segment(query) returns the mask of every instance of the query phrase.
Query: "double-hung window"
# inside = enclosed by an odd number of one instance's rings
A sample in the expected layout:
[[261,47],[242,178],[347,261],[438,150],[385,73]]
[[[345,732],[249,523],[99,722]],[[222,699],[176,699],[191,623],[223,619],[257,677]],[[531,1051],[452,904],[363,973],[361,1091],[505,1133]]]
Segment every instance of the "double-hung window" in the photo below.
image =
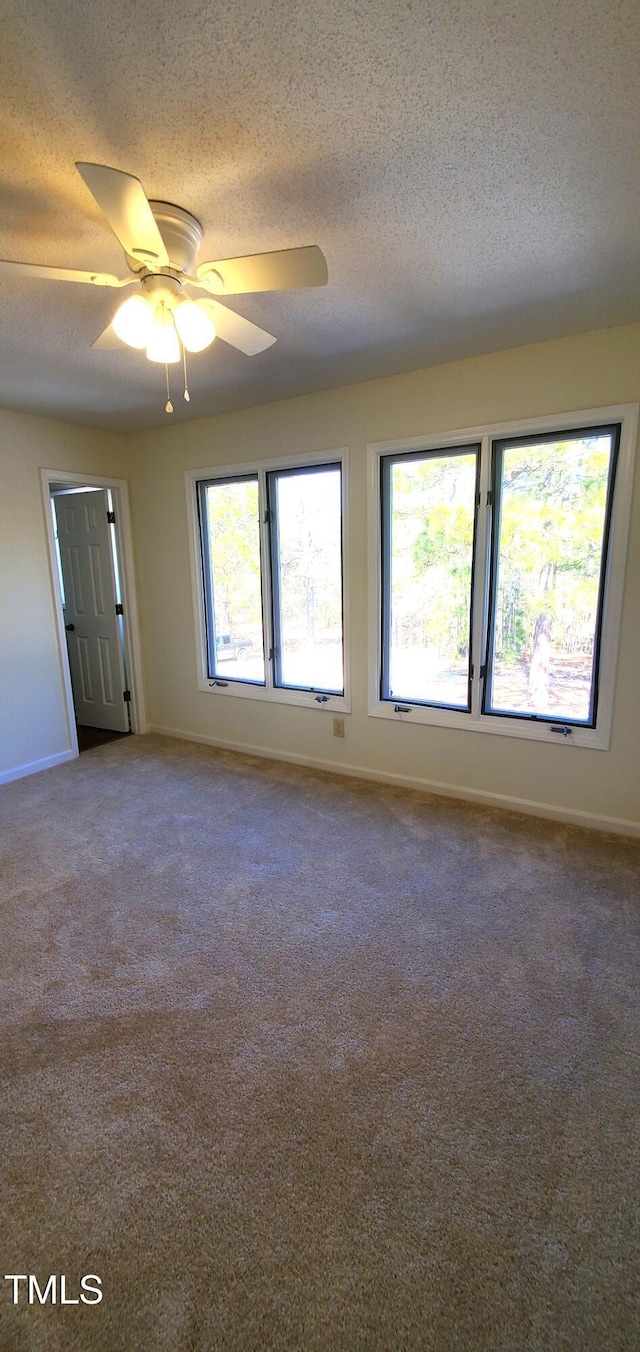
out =
[[319,707],[348,708],[345,674],[345,548],[346,452],[337,452],[319,460],[254,466],[238,471],[190,472],[187,477],[198,566],[196,580],[200,644],[200,688]]
[[637,421],[636,405],[559,419],[542,419],[508,427],[485,428],[435,442],[384,443],[370,447],[372,684],[369,709],[372,715],[600,748],[609,742]]

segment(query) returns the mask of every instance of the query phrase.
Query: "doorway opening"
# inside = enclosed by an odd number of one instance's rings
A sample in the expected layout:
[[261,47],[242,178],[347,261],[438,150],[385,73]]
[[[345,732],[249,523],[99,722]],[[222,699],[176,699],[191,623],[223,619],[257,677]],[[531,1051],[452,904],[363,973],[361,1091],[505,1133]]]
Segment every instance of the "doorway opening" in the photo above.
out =
[[62,673],[65,689],[71,749],[77,754],[144,729],[143,723],[138,636],[126,486],[124,482],[42,471]]

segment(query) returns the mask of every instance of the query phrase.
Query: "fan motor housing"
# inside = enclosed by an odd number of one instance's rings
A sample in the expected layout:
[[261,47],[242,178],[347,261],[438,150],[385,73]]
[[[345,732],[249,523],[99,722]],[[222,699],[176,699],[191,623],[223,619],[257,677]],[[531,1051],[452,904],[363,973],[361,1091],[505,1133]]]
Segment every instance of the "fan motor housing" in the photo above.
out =
[[144,270],[140,278],[142,294],[154,304],[163,300],[168,309],[172,310],[182,290],[182,282],[179,276],[166,270],[159,273],[154,273]]
[[[203,232],[200,222],[189,212],[174,204],[155,200],[148,202],[166,248],[171,268],[178,272],[193,275],[195,268],[195,261],[202,240]],[[136,272],[140,272],[140,260],[128,256],[129,265]]]

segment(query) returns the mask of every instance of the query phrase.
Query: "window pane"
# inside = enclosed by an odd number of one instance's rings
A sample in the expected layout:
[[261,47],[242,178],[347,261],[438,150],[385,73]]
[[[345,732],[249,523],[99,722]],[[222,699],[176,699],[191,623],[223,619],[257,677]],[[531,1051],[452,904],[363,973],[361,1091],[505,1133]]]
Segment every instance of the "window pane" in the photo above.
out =
[[388,460],[385,476],[386,596],[383,677],[383,697],[469,709],[470,620],[477,462],[476,447],[465,452]]
[[340,465],[307,471],[270,474],[270,499],[274,513],[274,614],[276,630],[276,684],[339,693],[343,693],[342,536],[341,484]]
[[617,429],[603,429],[535,443],[508,442],[497,445],[497,527],[494,538],[494,588],[491,644],[492,652],[487,709],[566,721],[590,722],[594,720],[601,589],[609,487]]
[[208,561],[208,604],[207,609],[210,674],[225,680],[234,679],[263,682],[265,677],[262,613],[258,480],[251,478],[206,485],[204,495],[205,507],[203,527],[208,532],[205,544],[205,557]]

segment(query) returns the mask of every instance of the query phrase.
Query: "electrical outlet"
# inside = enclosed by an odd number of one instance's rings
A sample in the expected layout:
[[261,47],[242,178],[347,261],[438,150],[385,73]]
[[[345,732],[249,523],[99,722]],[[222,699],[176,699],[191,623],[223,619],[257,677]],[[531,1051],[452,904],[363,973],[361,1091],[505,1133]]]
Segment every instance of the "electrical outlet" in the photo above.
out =
[[333,733],[334,737],[343,738],[345,737],[345,723],[344,718],[336,718],[333,719]]

